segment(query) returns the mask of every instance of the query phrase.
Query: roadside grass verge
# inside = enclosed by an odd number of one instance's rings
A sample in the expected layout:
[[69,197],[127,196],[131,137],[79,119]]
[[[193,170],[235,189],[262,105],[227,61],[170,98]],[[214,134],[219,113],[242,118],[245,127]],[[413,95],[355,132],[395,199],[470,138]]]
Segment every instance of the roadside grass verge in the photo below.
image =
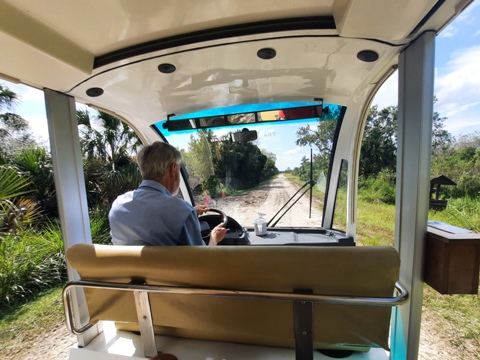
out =
[[457,350],[459,355],[458,359],[480,359],[480,299],[478,295],[441,295],[432,288],[425,284],[424,288],[423,303],[423,308],[426,309],[442,320],[437,322],[436,332],[441,334],[444,339],[448,341],[449,345]]
[[395,208],[394,206],[382,203],[372,203],[364,201],[359,198],[358,202],[357,221],[357,240],[361,245],[380,246],[393,246],[394,242],[394,230]]
[[37,293],[54,286],[66,278],[64,247],[59,223],[51,223],[41,230],[30,228],[17,235],[11,233],[1,238],[0,245],[0,307],[4,309],[22,302]]
[[[443,295],[424,283],[423,308],[444,321],[437,321],[437,326],[442,328],[436,330],[440,333],[446,334],[449,344],[458,351],[459,359],[480,359],[480,295]],[[394,241],[395,206],[377,202],[373,203],[365,200],[360,192],[358,201],[357,240],[359,244],[370,246],[392,246]],[[480,232],[480,208],[477,201],[469,199],[456,199],[450,201],[446,210],[441,212],[430,211],[428,219],[442,221],[457,226],[471,229],[476,232]]]
[[61,323],[64,327],[64,316],[61,292],[64,284],[58,284],[54,287],[44,291],[30,298],[28,303],[23,304],[10,307],[8,310],[2,309],[0,313],[0,357],[3,359],[16,359],[17,353],[20,357],[23,351],[30,346],[30,342],[40,335],[53,327],[58,327]]
[[[448,342],[458,351],[459,359],[480,359],[480,295],[442,295],[426,284],[424,286],[423,307],[444,321],[439,321],[436,325],[444,328],[438,330],[448,334]],[[359,189],[357,212],[357,245],[372,246],[393,246],[394,242],[395,220],[395,206],[374,200],[375,196],[367,190]],[[457,226],[469,229],[480,234],[480,210],[479,201],[472,199],[453,199],[448,202],[447,210],[439,212],[429,211],[429,219],[441,221]],[[346,213],[344,207],[346,203],[345,196],[345,191],[339,191],[335,214],[335,229],[345,229],[346,217],[342,215]],[[300,186],[305,182],[290,174],[284,175]],[[313,189],[314,196],[323,200],[324,194]]]
[[436,220],[445,222],[453,225],[471,230],[476,233],[480,233],[480,208],[479,200],[468,198],[461,198],[455,199],[448,200],[448,204],[446,210],[442,211],[431,211],[429,214],[429,220]]
[[[30,297],[44,290],[49,289],[66,280],[66,272],[63,239],[59,221],[46,223],[42,228],[28,228],[17,234],[8,234],[0,237],[0,312],[10,307],[28,301]],[[90,219],[92,237],[95,243],[110,243],[108,219],[105,214],[93,213]]]

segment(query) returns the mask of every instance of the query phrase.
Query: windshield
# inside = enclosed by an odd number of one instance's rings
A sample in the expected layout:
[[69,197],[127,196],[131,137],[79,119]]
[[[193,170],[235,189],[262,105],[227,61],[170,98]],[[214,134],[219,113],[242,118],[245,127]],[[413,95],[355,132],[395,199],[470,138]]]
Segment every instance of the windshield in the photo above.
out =
[[[321,110],[313,113],[302,103],[295,109],[283,109],[272,103],[270,109],[263,103],[260,112],[251,109],[253,105],[247,105],[243,114],[237,105],[229,115],[226,108],[184,115],[159,122],[155,126],[168,142],[180,150],[188,176],[186,180],[192,192],[195,204],[206,204],[210,207],[221,210],[245,227],[251,227],[260,214],[268,222],[268,226],[285,227],[322,227],[322,214],[331,155],[338,123],[344,113],[344,107],[324,103]],[[308,115],[296,116],[291,121],[284,114],[295,113]]]

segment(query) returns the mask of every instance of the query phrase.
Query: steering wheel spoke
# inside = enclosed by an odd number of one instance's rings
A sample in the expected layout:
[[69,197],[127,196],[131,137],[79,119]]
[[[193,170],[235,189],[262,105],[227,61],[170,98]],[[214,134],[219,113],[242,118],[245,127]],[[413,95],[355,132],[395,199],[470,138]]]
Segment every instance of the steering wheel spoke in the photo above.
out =
[[222,211],[217,209],[215,209],[212,208],[208,210],[207,213],[203,214],[199,217],[199,220],[202,221],[202,217],[207,216],[211,216],[207,214],[211,212],[218,214],[219,216],[220,214],[221,221],[220,221],[214,226],[212,226],[209,222],[210,228],[210,232],[209,230],[208,234],[202,234],[202,237],[204,240],[209,238],[211,230],[216,226],[221,223],[223,223],[225,228],[227,228],[228,218],[226,214]]

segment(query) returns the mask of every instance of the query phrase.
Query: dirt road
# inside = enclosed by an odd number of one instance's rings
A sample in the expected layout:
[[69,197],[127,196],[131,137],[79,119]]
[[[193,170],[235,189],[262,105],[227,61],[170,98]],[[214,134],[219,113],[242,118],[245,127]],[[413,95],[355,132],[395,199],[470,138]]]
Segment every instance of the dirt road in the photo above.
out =
[[[227,196],[223,198],[214,199],[209,205],[213,208],[217,208],[223,211],[229,216],[238,221],[242,226],[249,227],[253,226],[253,221],[258,217],[258,213],[263,213],[266,220],[270,220],[295,193],[300,187],[281,175],[264,185],[243,195],[235,196]],[[278,223],[277,226],[309,226],[314,227],[321,226],[322,216],[319,202],[314,200],[312,204],[312,215],[309,219],[309,192],[307,192],[285,215]],[[297,197],[302,193],[300,192]]]

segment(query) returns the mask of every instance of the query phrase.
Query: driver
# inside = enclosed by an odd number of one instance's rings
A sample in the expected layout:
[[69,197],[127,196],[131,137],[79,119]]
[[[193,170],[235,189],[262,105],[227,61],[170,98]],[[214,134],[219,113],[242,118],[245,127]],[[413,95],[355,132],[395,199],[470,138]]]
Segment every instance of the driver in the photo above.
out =
[[[109,218],[112,240],[114,245],[205,245],[201,235],[200,224],[197,216],[210,210],[205,206],[198,206],[194,208],[187,202],[175,196],[178,192],[180,183],[180,170],[182,158],[181,153],[174,147],[166,143],[157,141],[141,149],[137,156],[137,160],[143,180],[137,190],[131,191],[119,196],[114,202],[109,213]],[[224,237],[227,231],[221,223],[211,231],[208,245],[217,245]]]

